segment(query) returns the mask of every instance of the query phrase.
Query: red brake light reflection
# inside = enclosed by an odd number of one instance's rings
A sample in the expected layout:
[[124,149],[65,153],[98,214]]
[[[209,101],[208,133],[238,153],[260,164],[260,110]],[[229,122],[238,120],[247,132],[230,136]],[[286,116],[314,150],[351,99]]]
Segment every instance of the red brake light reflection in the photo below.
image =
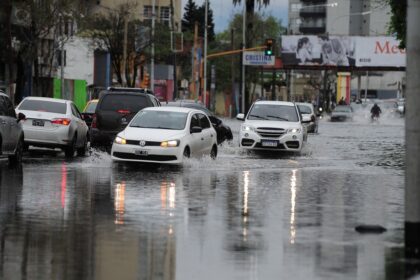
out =
[[118,113],[123,114],[128,114],[131,112],[128,110],[117,110]]
[[95,113],[92,117],[91,128],[97,128],[97,118]]

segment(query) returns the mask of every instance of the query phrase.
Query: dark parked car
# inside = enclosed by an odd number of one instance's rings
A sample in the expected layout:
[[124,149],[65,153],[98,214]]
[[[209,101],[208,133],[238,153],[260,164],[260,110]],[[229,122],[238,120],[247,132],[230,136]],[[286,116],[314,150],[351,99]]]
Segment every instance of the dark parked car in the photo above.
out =
[[24,133],[20,122],[25,119],[25,115],[21,113],[17,116],[12,104],[8,96],[2,92],[0,92],[0,157],[8,157],[10,166],[17,165],[21,163],[22,156],[24,145]]
[[149,91],[148,92],[143,89],[139,89],[109,88],[107,90],[100,93],[100,97],[94,115],[93,114],[90,130],[90,139],[92,147],[103,147],[107,149],[111,147],[115,137],[118,133],[124,129],[131,120],[137,113],[139,111],[147,107],[155,107],[160,106],[160,103],[156,97]]
[[178,101],[169,102],[165,105],[167,106],[184,107],[196,109],[200,110],[206,113],[210,120],[217,134],[217,143],[220,144],[225,141],[229,141],[233,139],[233,136],[230,127],[226,125],[222,122],[222,120],[217,117],[201,103],[193,100],[176,100]]
[[93,116],[95,113],[96,108],[98,101],[98,99],[92,99],[94,100],[90,100],[86,105],[82,113],[81,113],[83,117],[85,122],[89,128],[90,128]]

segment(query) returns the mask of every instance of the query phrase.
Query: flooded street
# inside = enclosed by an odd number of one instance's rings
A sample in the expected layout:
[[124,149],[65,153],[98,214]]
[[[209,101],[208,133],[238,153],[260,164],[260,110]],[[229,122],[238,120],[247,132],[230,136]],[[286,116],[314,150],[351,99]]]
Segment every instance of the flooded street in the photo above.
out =
[[[328,118],[320,119],[318,135],[309,135],[307,145],[301,155],[248,154],[239,150],[237,140],[240,122],[235,120],[225,120],[233,129],[234,141],[220,148],[217,159],[190,159],[182,168],[113,164],[108,154],[94,151],[90,157],[66,160],[62,153],[33,153],[25,157],[22,168],[17,170],[9,169],[5,160],[0,163],[0,279],[277,279],[402,279],[404,274],[402,266],[404,231],[404,119],[386,116],[377,123],[371,123],[363,112],[358,111],[354,122],[329,122]],[[361,234],[355,231],[355,227],[362,224],[376,224],[388,229],[384,234]]]

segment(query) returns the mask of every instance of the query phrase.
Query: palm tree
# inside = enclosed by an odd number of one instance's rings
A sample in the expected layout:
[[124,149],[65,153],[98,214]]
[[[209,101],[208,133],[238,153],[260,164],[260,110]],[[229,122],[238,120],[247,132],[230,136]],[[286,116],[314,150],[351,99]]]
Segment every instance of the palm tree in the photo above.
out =
[[[246,48],[251,47],[252,43],[252,39],[247,35],[252,34],[253,24],[253,20],[255,8],[256,3],[257,4],[259,8],[269,5],[270,1],[271,0],[244,0],[246,1],[245,6],[246,4],[246,24],[247,28],[246,29]],[[240,4],[243,0],[233,0],[233,3],[235,6]]]

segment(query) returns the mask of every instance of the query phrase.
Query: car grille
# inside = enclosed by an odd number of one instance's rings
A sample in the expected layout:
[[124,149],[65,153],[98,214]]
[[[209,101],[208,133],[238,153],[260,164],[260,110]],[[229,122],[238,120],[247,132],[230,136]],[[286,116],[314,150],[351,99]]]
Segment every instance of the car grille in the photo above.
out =
[[123,159],[139,160],[150,161],[162,161],[162,162],[166,161],[170,161],[177,160],[177,157],[175,156],[161,155],[146,155],[148,156],[141,155],[137,155],[130,153],[115,152],[114,151],[113,156],[116,157]]
[[269,138],[278,138],[285,134],[286,130],[281,128],[260,127],[259,127],[256,129],[256,133],[262,137]]
[[254,140],[250,139],[245,139],[247,138],[243,139],[242,140],[241,142],[242,146],[252,146],[254,144]]
[[[149,141],[145,141],[145,145],[143,146],[160,146],[161,142]],[[135,145],[140,145],[140,141],[138,140],[126,140],[126,144]]]

